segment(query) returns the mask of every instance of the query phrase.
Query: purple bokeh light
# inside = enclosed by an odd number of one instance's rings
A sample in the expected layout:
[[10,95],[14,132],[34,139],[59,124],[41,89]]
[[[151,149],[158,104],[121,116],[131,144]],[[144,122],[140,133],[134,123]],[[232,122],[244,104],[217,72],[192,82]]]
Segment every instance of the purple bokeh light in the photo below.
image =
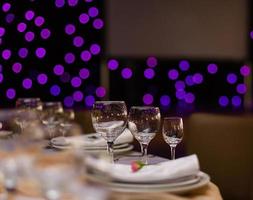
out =
[[155,75],[155,71],[151,68],[147,68],[149,69],[145,69],[144,74],[145,78],[149,79],[153,79]]
[[10,89],[7,89],[6,93],[6,97],[9,99],[14,99],[16,95],[16,90],[12,88],[8,88]]
[[84,43],[84,40],[81,36],[77,36],[73,38],[73,45],[77,47],[81,47]]
[[218,70],[218,66],[216,64],[212,63],[208,65],[207,68],[208,73],[212,74],[216,74]]
[[64,72],[64,67],[62,65],[58,64],[56,66],[55,64],[53,71],[55,72],[53,73],[59,76],[61,76]]
[[11,4],[6,2],[7,3],[3,3],[2,8],[3,13],[4,12],[8,12],[11,8]]
[[168,78],[172,80],[176,80],[178,78],[179,74],[177,70],[176,69],[173,69],[169,70],[168,74]]
[[64,57],[64,59],[67,64],[71,64],[75,62],[75,55],[72,53],[66,53]]
[[19,57],[22,58],[26,58],[28,54],[28,49],[26,48],[20,48],[18,52]]
[[43,25],[45,21],[44,17],[40,16],[38,16],[37,18],[36,16],[34,23],[35,21],[35,25],[39,27]]
[[250,34],[251,39],[253,39],[253,31],[251,31]]
[[2,83],[4,79],[4,77],[2,73],[0,73],[0,83]]
[[168,95],[164,95],[160,97],[160,103],[161,105],[166,107],[167,105],[168,107],[171,102],[171,100],[169,96]]
[[186,103],[191,104],[195,101],[195,95],[192,93],[187,93],[184,98]]
[[42,39],[48,39],[51,35],[51,31],[49,29],[45,28],[46,29],[42,29],[40,35]]
[[179,67],[181,70],[182,71],[188,71],[190,67],[190,63],[186,60],[181,60],[179,63]]
[[78,4],[78,0],[68,0],[68,5],[72,7],[76,6]]
[[132,70],[129,68],[124,68],[123,70],[122,68],[121,75],[124,79],[130,79],[131,78],[133,73],[132,74]]
[[104,23],[102,19],[95,19],[93,22],[93,26],[95,29],[99,29],[103,28],[104,24]]
[[197,73],[193,75],[192,79],[195,84],[201,84],[203,81],[203,75],[199,73]]
[[103,87],[101,86],[97,88],[96,91],[96,96],[101,98],[105,96],[106,94],[106,89]]
[[91,57],[91,53],[87,50],[85,50],[81,52],[81,59],[86,62],[90,60],[92,56]]
[[2,51],[2,58],[5,60],[9,60],[12,54],[11,50],[7,49],[6,49]]
[[74,25],[72,24],[67,24],[65,27],[65,33],[69,35],[73,35],[71,34],[75,33],[76,29]]
[[185,83],[189,86],[195,85],[194,84],[193,79],[191,75],[187,75],[185,79]]
[[0,27],[0,37],[2,37],[5,33],[5,28],[4,27]]
[[89,15],[85,14],[87,13],[83,13],[79,16],[79,20],[81,24],[85,24],[89,22]]
[[177,90],[176,93],[176,98],[180,100],[181,100],[185,98],[186,92],[183,90]]
[[73,97],[74,101],[79,102],[83,100],[83,93],[80,91],[76,91],[73,93]]
[[41,74],[40,74],[37,76],[37,80],[39,84],[43,85],[47,83],[48,79],[47,75],[43,73]]
[[27,26],[25,23],[22,22],[17,25],[17,30],[20,32],[24,32],[26,30]]
[[235,84],[237,81],[237,75],[233,73],[229,73],[227,76],[227,82],[230,84]]
[[119,62],[118,61],[114,59],[110,59],[107,63],[107,65],[108,69],[112,70],[116,70],[118,68],[119,64]]
[[55,6],[58,8],[60,8],[64,6],[65,4],[65,0],[55,0]]
[[23,88],[28,89],[30,89],[32,86],[32,80],[28,78],[25,78],[22,83],[23,87]]
[[151,105],[153,103],[154,99],[152,95],[148,93],[144,95],[143,98],[143,103],[146,105]]
[[64,98],[64,105],[67,107],[72,107],[74,105],[74,101],[72,97],[70,96],[68,96]]
[[240,70],[241,75],[247,77],[245,76],[249,76],[251,72],[251,68],[249,66],[245,65],[241,67]]
[[89,7],[88,13],[90,17],[95,17],[99,14],[99,10],[95,7],[91,7],[90,9]]
[[37,48],[35,52],[37,57],[40,59],[44,58],[46,54],[46,52],[45,48],[41,47]]
[[232,105],[236,107],[237,107],[241,106],[242,102],[241,97],[239,96],[233,96],[231,102],[232,100]]
[[243,84],[238,84],[236,88],[237,92],[240,94],[245,94],[247,91],[247,86],[246,85],[242,83]]
[[12,69],[14,73],[20,73],[22,69],[22,64],[17,62],[18,63],[14,63],[12,66]]
[[90,75],[90,71],[87,69],[86,68],[82,68],[81,70],[80,68],[79,75],[82,79],[86,79],[89,78]]
[[26,20],[30,21],[34,18],[35,14],[34,11],[30,10],[28,10],[25,14],[25,16]]
[[184,81],[178,80],[180,81],[176,81],[175,86],[176,90],[184,90],[185,86],[185,85]]
[[71,80],[71,85],[76,88],[81,86],[82,82],[82,80],[78,77],[73,77]]
[[229,100],[227,96],[220,96],[219,99],[219,105],[223,107],[224,107],[228,106],[229,102]]
[[148,67],[156,67],[158,62],[157,63],[157,59],[158,58],[151,56],[147,58],[146,63]]
[[94,55],[98,55],[99,54],[101,49],[99,45],[97,44],[92,44],[90,47],[90,52]]
[[53,85],[52,87],[51,85],[50,92],[52,96],[58,96],[61,92],[61,88],[57,85]]
[[93,106],[94,102],[95,104],[95,100],[94,96],[90,95],[89,95],[85,97],[85,103],[87,107],[89,107]]
[[25,36],[25,40],[29,42],[33,41],[35,36],[36,35],[32,32],[30,31],[26,33]]

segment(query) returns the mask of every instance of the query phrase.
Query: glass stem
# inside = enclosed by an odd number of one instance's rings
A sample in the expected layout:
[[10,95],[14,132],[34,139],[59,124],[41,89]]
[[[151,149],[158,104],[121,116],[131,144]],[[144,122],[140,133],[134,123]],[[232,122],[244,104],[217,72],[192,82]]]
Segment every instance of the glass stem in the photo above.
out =
[[114,159],[113,150],[113,142],[107,142],[107,148],[110,158],[111,163],[114,163]]
[[148,153],[147,155],[148,144],[141,144],[142,150],[142,161],[145,162],[143,163],[147,165],[148,163]]
[[171,145],[170,147],[171,151],[171,160],[175,160],[175,154],[176,146],[175,145]]

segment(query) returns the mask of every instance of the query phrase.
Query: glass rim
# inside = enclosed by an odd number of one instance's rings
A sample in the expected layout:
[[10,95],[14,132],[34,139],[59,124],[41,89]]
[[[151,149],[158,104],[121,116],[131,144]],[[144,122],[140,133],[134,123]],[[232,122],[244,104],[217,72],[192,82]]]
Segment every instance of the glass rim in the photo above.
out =
[[61,105],[63,104],[59,101],[54,101],[56,102],[50,101],[48,102],[43,102],[43,106],[46,105]]
[[124,103],[125,105],[125,101],[113,101],[107,100],[109,101],[95,101],[95,103],[93,104],[100,103]]
[[153,106],[131,106],[130,109],[159,109],[159,107]]
[[25,98],[21,97],[23,98],[18,98],[17,101],[24,100],[30,101],[35,100],[40,101],[42,100],[38,97],[29,97],[27,98],[23,97]]

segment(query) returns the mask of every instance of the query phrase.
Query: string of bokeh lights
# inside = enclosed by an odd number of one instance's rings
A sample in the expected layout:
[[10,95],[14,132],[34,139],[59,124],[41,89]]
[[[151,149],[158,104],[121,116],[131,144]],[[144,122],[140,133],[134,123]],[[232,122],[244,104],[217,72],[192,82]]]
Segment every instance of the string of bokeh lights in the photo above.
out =
[[[73,47],[76,51],[71,51],[74,49],[68,49],[63,58],[55,66],[51,66],[53,74],[53,77],[45,72],[40,72],[35,79],[36,79],[38,85],[42,87],[49,84],[51,78],[52,79],[59,78],[60,82],[69,84],[73,89],[73,93],[66,96],[61,85],[61,83],[50,85],[48,93],[52,96],[59,97],[57,96],[62,95],[63,102],[66,107],[72,107],[77,103],[84,102],[84,105],[88,107],[92,106],[96,98],[103,98],[106,94],[106,89],[101,86],[89,86],[90,88],[84,88],[84,82],[92,76],[90,69],[87,66],[92,66],[92,58],[101,54],[101,46],[95,40],[91,45],[87,45],[82,31],[78,29],[77,23],[82,26],[91,26],[95,31],[99,31],[103,29],[104,25],[103,19],[100,18],[100,11],[96,4],[89,5],[94,0],[56,0],[51,2],[55,7],[55,9],[74,8],[78,6],[83,6],[83,4],[88,7],[87,11],[83,10],[76,19],[71,19],[72,23],[67,23],[60,32],[67,38],[72,41]],[[25,11],[23,16],[16,15],[14,9],[13,9],[15,2],[6,2],[0,2],[1,10],[5,16],[5,24],[0,25],[0,47],[7,42],[4,35],[8,34],[9,29],[9,25],[16,26],[16,33],[9,33],[12,34],[16,34],[23,35],[23,40],[24,46],[17,49],[11,49],[5,46],[1,51],[1,57],[2,61],[9,61],[11,64],[13,74],[19,74],[23,72],[26,67],[23,60],[35,57],[40,63],[48,56],[48,49],[43,45],[44,41],[50,40],[51,36],[55,34],[54,29],[50,28],[50,23],[48,23],[47,16],[43,16],[32,8],[30,8]],[[26,73],[20,82],[24,91],[32,89],[35,84],[34,77],[31,77]],[[79,73],[75,75],[69,73],[69,67],[80,61],[86,66],[79,70]],[[16,88],[12,87],[6,89],[5,93],[7,99],[14,101],[17,97]],[[3,83],[5,78],[4,71],[2,71],[2,65],[1,63],[0,79],[0,83]],[[34,49],[28,44],[32,44],[37,47]],[[86,96],[84,90],[90,91]]]
[[[159,97],[160,106],[165,108],[170,106],[172,102],[172,98],[176,98],[179,102],[182,101],[188,104],[194,104],[197,97],[193,92],[187,92],[188,89],[196,85],[200,85],[204,83],[206,76],[211,76],[215,75],[219,73],[219,68],[217,64],[213,63],[208,64],[206,68],[206,73],[197,72],[192,74],[190,72],[190,62],[187,60],[180,60],[177,68],[169,69],[167,73],[168,80],[175,86],[175,91],[171,94],[163,94]],[[251,68],[245,65],[240,68],[240,74],[228,73],[226,79],[227,84],[234,85],[237,94],[233,96],[222,95],[217,98],[217,104],[221,107],[226,107],[230,105],[234,107],[238,107],[242,106],[242,97],[247,93],[247,87],[245,83],[238,83],[238,76],[246,77],[251,74]],[[108,69],[112,72],[116,70],[121,70],[121,75],[123,79],[128,79],[132,78],[134,72],[131,68],[127,67],[119,68],[120,65],[118,60],[112,58],[108,60],[107,65]],[[151,56],[146,59],[146,67],[143,71],[144,78],[149,79],[154,79],[156,75],[155,68],[158,67],[158,60],[155,56]],[[156,97],[151,93],[145,93],[142,98],[143,104],[146,105],[152,105]],[[181,74],[186,74],[183,79],[180,78]]]

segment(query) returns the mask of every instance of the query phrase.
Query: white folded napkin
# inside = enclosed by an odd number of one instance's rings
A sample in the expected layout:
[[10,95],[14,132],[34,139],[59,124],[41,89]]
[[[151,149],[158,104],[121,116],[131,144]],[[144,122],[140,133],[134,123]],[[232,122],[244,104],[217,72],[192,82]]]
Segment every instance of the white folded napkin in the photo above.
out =
[[167,180],[180,178],[188,176],[197,175],[199,171],[199,162],[196,154],[184,157],[174,160],[165,161],[155,165],[147,165],[142,168],[136,172],[132,172],[130,165],[118,164],[113,164],[109,163],[104,160],[98,159],[92,158],[94,157],[87,158],[87,162],[88,166],[93,167],[96,169],[108,174],[112,178],[120,181],[129,182],[148,182],[163,181]]
[[[59,137],[58,137],[51,139],[51,143],[54,145],[59,146],[72,146],[91,147],[107,147],[106,140],[99,135],[101,134],[93,133],[91,134],[87,134],[79,136]],[[134,139],[129,129],[125,129],[121,135],[115,140],[114,144],[116,144],[131,143],[133,140]]]

